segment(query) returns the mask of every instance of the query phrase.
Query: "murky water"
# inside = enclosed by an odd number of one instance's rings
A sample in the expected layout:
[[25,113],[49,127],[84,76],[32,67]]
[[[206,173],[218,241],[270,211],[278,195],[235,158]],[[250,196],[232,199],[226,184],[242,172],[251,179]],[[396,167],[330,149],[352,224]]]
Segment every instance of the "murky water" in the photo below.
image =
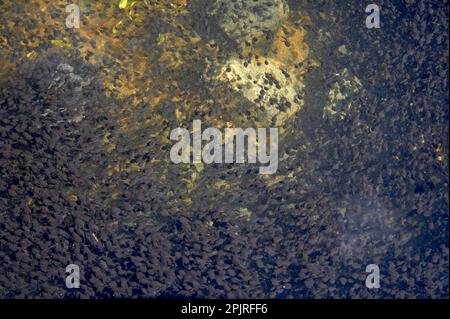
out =
[[[67,263],[78,261],[84,265],[88,286],[79,293],[85,296],[307,297],[371,295],[362,284],[364,275],[355,271],[375,262],[394,268],[415,254],[424,260],[448,253],[448,237],[440,235],[449,225],[444,213],[449,201],[443,191],[448,188],[447,159],[448,142],[443,133],[448,109],[434,113],[433,132],[407,108],[390,109],[401,93],[383,88],[385,76],[373,70],[390,70],[400,63],[391,52],[394,66],[386,66],[383,41],[392,41],[391,32],[377,32],[377,40],[357,38],[365,34],[363,5],[350,1],[342,7],[333,1],[207,1],[203,0],[79,1],[80,29],[66,28],[66,1],[1,1],[0,48],[3,103],[29,101],[31,117],[17,115],[14,108],[4,109],[6,127],[17,121],[36,129],[23,149],[20,165],[14,165],[13,157],[3,156],[12,168],[1,191],[5,211],[16,213],[21,229],[31,229],[31,241],[48,243],[38,248],[45,261],[58,255],[55,268],[44,262],[46,282],[52,282]],[[258,164],[174,164],[170,159],[170,132],[179,126],[192,130],[192,121],[200,119],[204,127],[229,128],[279,128],[279,170],[273,175],[258,175]],[[35,258],[32,246],[23,240],[24,255],[15,255],[7,244],[8,267],[26,268]],[[15,127],[7,130],[5,154],[17,147]],[[410,163],[428,168],[427,178],[409,172]],[[422,212],[432,210],[437,224],[431,230]],[[0,296],[30,295],[27,290],[11,289]],[[80,296],[62,287],[56,297]],[[416,80],[414,74],[395,86],[400,87]],[[14,92],[14,82],[22,91],[11,97],[5,92]],[[380,297],[397,295],[395,286]],[[429,100],[444,101],[440,91]],[[403,125],[392,124],[390,119],[407,122]],[[433,265],[442,272],[442,261]],[[414,65],[405,64],[408,72]]]

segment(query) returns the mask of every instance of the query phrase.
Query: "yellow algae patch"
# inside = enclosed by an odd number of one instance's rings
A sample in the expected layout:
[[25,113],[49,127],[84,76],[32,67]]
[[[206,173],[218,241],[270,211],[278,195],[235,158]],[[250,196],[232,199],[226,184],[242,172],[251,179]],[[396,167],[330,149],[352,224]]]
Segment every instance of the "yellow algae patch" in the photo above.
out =
[[119,5],[118,5],[120,9],[125,9],[127,7],[128,1],[129,0],[120,0]]
[[[59,47],[61,48],[72,47],[69,37],[71,31],[65,27],[61,28],[61,22],[64,26],[64,17],[55,17],[51,15],[61,13],[61,1],[46,2],[41,0],[31,0],[27,1],[9,1],[5,2],[0,5],[2,13],[8,21],[0,26],[0,35],[9,34],[8,36],[0,36],[0,47],[6,51],[1,53],[3,59],[12,53],[20,55],[24,57],[34,50],[50,43],[54,47]],[[14,18],[18,11],[13,8],[19,5],[24,12],[34,12],[37,14],[30,14],[26,16],[26,23],[21,19]],[[55,40],[55,30],[58,30],[58,38]],[[3,31],[8,29],[8,32]]]
[[119,192],[114,192],[111,194],[111,198],[114,200],[117,200],[119,198],[120,194]]
[[69,195],[68,197],[70,201],[75,202],[78,200],[78,196],[74,194]]
[[29,208],[35,208],[36,206],[36,205],[33,198],[29,198],[26,203]]
[[182,112],[181,112],[179,108],[176,108],[175,113],[175,115],[178,121],[180,121],[184,119],[185,117]]
[[72,46],[68,38],[67,37],[63,37],[65,38],[59,39],[50,40],[50,42],[53,46],[60,47],[68,47],[68,48],[72,47]]
[[273,57],[276,57],[278,60],[283,62],[286,66],[291,67],[305,60],[308,55],[309,51],[309,47],[304,40],[306,32],[302,28],[295,27],[288,23],[283,24],[276,34],[276,35],[271,47]]
[[182,38],[172,33],[165,33],[163,34],[159,34],[157,41],[158,45],[164,46],[164,51],[159,60],[164,66],[172,69],[176,69],[185,63],[185,61],[181,52],[191,44]]
[[179,6],[183,6],[187,5],[188,1],[189,0],[172,0],[171,3]]
[[37,53],[34,51],[31,52],[26,55],[27,58],[31,59],[35,59],[37,57]]
[[116,145],[110,141],[109,137],[111,136],[111,132],[107,131],[105,131],[103,138],[103,142],[106,147],[107,152],[111,152],[116,149]]
[[229,181],[218,179],[220,180],[216,180],[213,185],[213,188],[217,190],[227,191],[237,186],[237,182],[233,183]]
[[[120,172],[120,168],[119,165],[113,166],[112,165],[108,165],[107,171],[107,175],[110,176],[111,176],[116,172]],[[116,170],[116,166],[117,166],[118,170]]]

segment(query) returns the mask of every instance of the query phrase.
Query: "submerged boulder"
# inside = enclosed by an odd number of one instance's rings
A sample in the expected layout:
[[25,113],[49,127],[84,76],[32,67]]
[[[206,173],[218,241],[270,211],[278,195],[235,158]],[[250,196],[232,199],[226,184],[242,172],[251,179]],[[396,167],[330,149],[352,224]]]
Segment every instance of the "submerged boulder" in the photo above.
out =
[[273,34],[288,16],[289,9],[286,3],[282,0],[261,0],[257,1],[251,0],[217,0],[214,3],[209,14],[216,22],[222,30],[227,36],[241,47],[249,46],[260,43],[273,38]]
[[51,52],[40,57],[31,63],[25,63],[18,71],[26,82],[44,102],[39,105],[39,110],[42,117],[50,117],[54,119],[54,125],[61,121],[74,122],[79,122],[85,117],[91,98],[98,89],[98,85],[94,82],[96,71],[94,66],[84,63],[81,59],[71,55],[67,57],[60,52]]
[[287,120],[299,111],[304,104],[305,86],[304,78],[309,69],[318,66],[316,62],[308,58],[309,48],[305,40],[305,32],[303,28],[294,26],[291,22],[286,21],[275,31],[274,38],[265,48],[250,50],[243,50],[239,53],[230,53],[227,59],[218,64],[211,64],[207,73],[212,70],[212,80],[223,83],[246,99],[253,106],[259,125],[274,126],[284,129]]
[[274,58],[267,58],[262,61],[254,59],[249,62],[244,62],[236,57],[232,57],[221,68],[218,75],[218,79],[222,82],[226,83],[234,90],[241,93],[247,100],[257,105],[267,116],[267,125],[273,125],[278,126],[282,125],[285,119],[300,109],[303,104],[302,95],[304,95],[304,86],[303,82],[299,81],[290,74],[281,62]]

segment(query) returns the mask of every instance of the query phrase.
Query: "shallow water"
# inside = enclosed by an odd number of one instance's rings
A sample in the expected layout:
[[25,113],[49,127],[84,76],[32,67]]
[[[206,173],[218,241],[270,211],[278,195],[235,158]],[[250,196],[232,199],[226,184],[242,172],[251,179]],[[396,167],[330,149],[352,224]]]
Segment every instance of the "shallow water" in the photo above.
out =
[[[2,173],[1,196],[2,253],[0,262],[10,274],[0,279],[0,297],[216,297],[335,298],[350,297],[388,298],[444,296],[448,282],[448,110],[446,106],[448,39],[440,37],[447,23],[442,18],[446,11],[438,3],[422,9],[385,1],[386,25],[379,30],[366,30],[364,6],[359,2],[286,1],[286,11],[276,9],[266,20],[249,22],[248,29],[241,32],[226,23],[235,16],[214,12],[213,2],[180,0],[164,1],[79,1],[81,20],[79,29],[66,28],[66,1],[2,2],[0,36],[2,107]],[[173,164],[170,159],[170,131],[177,127],[192,129],[192,121],[200,118],[204,127],[228,128],[275,127],[279,129],[279,166],[275,175],[258,175],[258,164]],[[68,263],[81,263],[84,273],[80,290],[75,292],[55,283]],[[364,287],[365,266],[377,262],[385,273],[386,288],[375,294]],[[235,14],[240,20],[255,18],[243,8]],[[30,283],[31,273],[43,279],[41,289]],[[423,20],[400,20],[414,15],[416,9],[423,13]],[[260,25],[273,29],[260,33]],[[437,68],[428,61],[440,59]]]

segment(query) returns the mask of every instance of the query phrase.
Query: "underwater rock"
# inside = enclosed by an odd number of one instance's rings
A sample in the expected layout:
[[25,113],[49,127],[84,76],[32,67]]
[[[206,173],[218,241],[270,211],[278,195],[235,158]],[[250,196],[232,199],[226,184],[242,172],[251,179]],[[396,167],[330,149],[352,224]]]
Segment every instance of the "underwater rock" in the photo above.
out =
[[303,95],[305,87],[303,83],[290,76],[284,68],[282,63],[275,59],[265,59],[265,62],[260,62],[255,59],[249,62],[244,62],[238,58],[232,57],[223,65],[218,74],[217,78],[221,81],[228,84],[234,91],[241,92],[246,99],[262,108],[267,116],[268,124],[274,124],[279,127],[286,118],[293,114],[301,108],[303,100],[299,98]]
[[[266,49],[260,50],[256,49],[246,54],[246,50],[238,54],[232,54],[214,70],[212,79],[225,84],[235,92],[239,93],[254,106],[259,124],[279,127],[282,134],[287,125],[286,121],[299,111],[304,104],[305,88],[305,74],[312,68],[319,66],[317,62],[308,58],[309,48],[305,40],[305,29],[293,26],[292,22],[285,22],[276,30],[274,39],[268,45]],[[212,69],[217,66],[211,65]]]
[[355,76],[351,76],[348,70],[344,69],[341,73],[335,75],[338,77],[338,78],[331,88],[328,93],[328,103],[324,106],[323,117],[338,118],[342,120],[346,117],[352,108],[353,104],[352,99],[352,95],[360,91],[362,87],[362,84],[359,79]]
[[237,0],[233,1],[225,0],[217,0],[214,4],[210,13],[211,17],[215,18],[217,23],[224,32],[241,47],[250,46],[253,44],[263,42],[271,38],[271,36],[288,16],[289,9],[286,3],[282,0],[262,0],[258,1],[248,0]]
[[218,61],[209,61],[203,77],[214,83],[220,82],[245,99],[246,112],[254,115],[257,124],[267,127],[278,127],[282,135],[287,127],[287,120],[293,117],[304,105],[305,87],[305,75],[313,68],[318,67],[319,63],[312,59],[308,58],[309,48],[305,40],[306,32],[302,27],[296,26],[291,22],[285,20],[274,32],[274,38],[264,47],[247,48],[236,52],[230,52],[225,59]]
[[43,117],[47,117],[52,115],[57,119],[56,124],[58,121],[79,122],[85,117],[86,108],[88,101],[85,97],[88,91],[94,91],[95,84],[90,87],[93,80],[95,72],[93,67],[83,63],[78,59],[64,57],[61,53],[53,52],[45,56],[39,58],[32,64],[26,64],[20,72],[23,74],[28,84],[34,88],[44,100],[50,102],[45,104],[47,107],[40,112]]

